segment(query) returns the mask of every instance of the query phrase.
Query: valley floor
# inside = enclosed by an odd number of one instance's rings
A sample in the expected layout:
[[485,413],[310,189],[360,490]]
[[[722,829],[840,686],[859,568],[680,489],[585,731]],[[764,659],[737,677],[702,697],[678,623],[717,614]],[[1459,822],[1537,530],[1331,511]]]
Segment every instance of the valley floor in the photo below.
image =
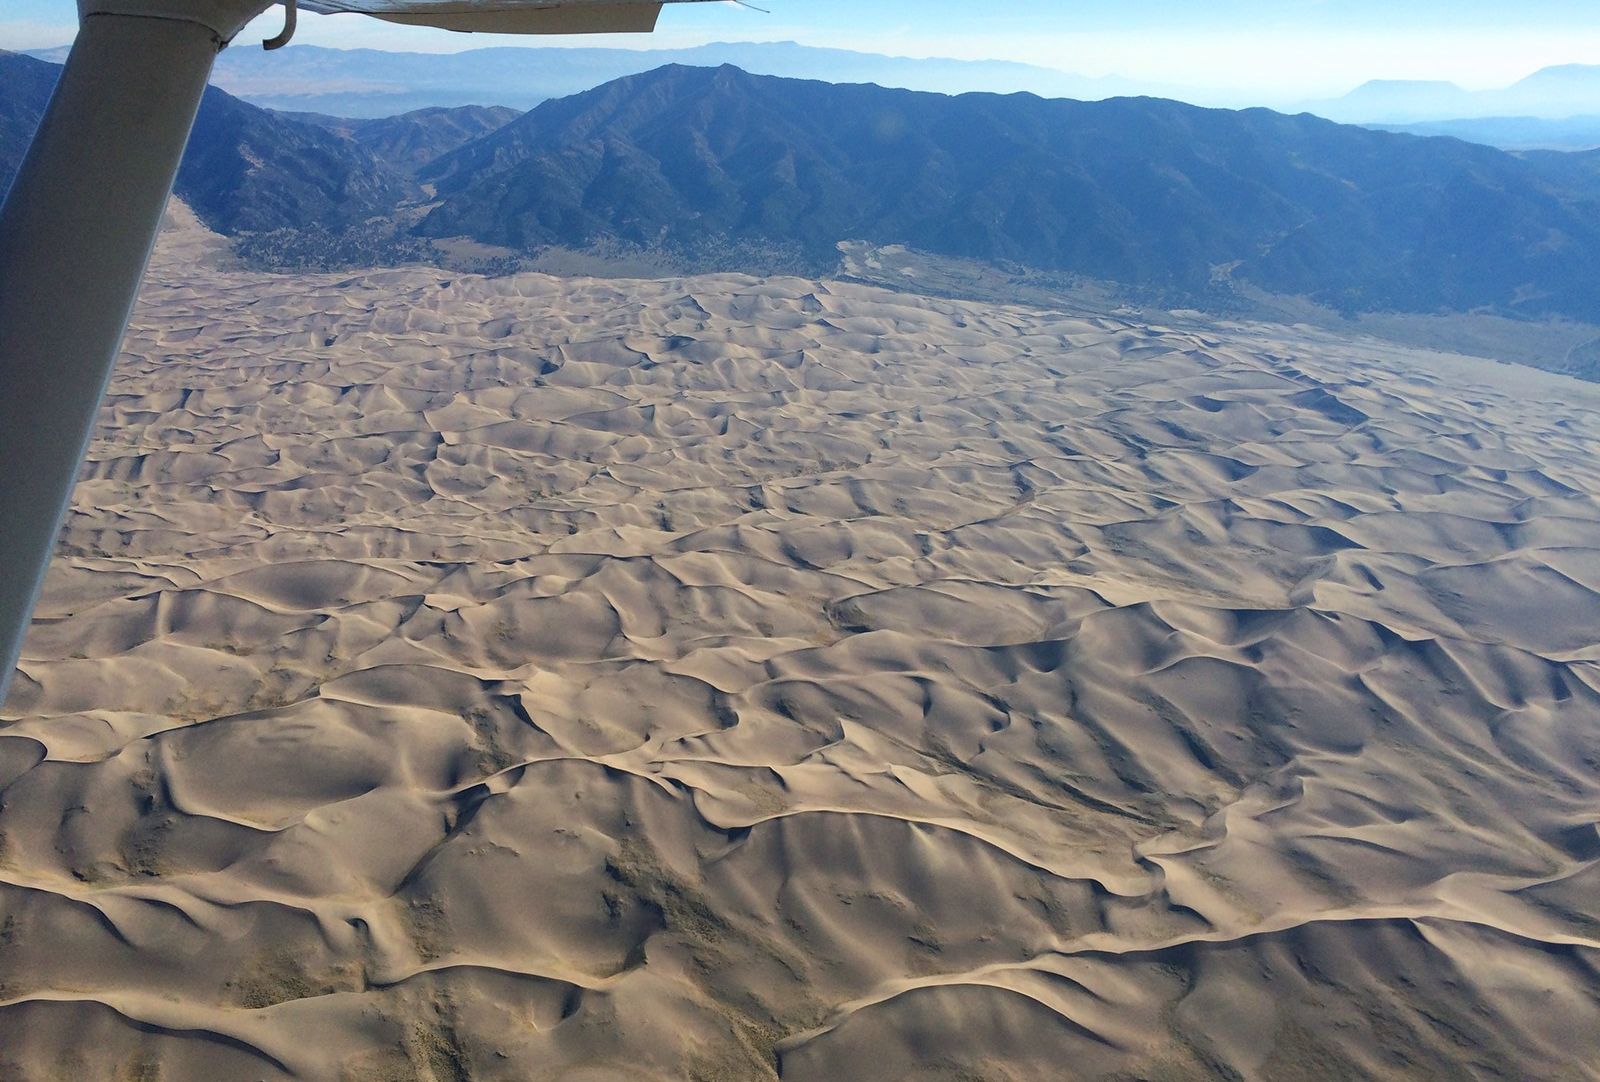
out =
[[0,732],[0,1078],[189,1080],[1030,1079],[1600,1078],[1600,388],[1527,370],[1260,324],[1181,328],[912,296],[836,282],[721,276],[615,282],[527,275],[491,280],[420,269],[297,277],[214,270],[169,236],[138,312]]

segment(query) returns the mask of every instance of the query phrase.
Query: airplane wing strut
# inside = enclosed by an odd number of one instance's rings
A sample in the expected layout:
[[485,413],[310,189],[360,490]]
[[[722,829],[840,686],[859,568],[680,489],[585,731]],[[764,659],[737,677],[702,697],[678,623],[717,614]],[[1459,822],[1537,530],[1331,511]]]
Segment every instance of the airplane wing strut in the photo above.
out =
[[[32,614],[196,113],[216,55],[250,20],[270,6],[267,0],[80,0],[80,31],[36,135],[0,211],[0,704],[11,684]],[[322,13],[349,12],[462,31],[565,33],[652,29],[662,3],[651,0],[300,0],[299,7]]]

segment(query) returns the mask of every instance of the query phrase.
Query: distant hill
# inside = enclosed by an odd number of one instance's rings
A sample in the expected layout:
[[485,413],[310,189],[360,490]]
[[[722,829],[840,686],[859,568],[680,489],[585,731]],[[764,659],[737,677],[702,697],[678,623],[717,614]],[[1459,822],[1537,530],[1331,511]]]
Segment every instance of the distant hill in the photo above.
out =
[[1258,110],[1212,111],[1163,100],[1047,101],[1028,95],[946,96],[752,76],[736,69],[668,67],[549,104],[435,162],[420,175],[436,183],[442,201],[419,227],[432,237],[464,235],[499,246],[580,245],[608,239],[697,250],[723,243],[787,243],[822,265],[842,238],[904,244],[939,254],[997,260],[1168,289],[1203,291],[1221,277],[1351,310],[1497,310],[1600,318],[1600,187],[1592,156],[1519,157],[1450,139],[1424,139]]
[[1523,114],[1547,118],[1562,118],[1596,111],[1600,104],[1600,65],[1571,64],[1544,68],[1494,96],[1501,106],[1493,111],[1494,115]]
[[366,119],[334,117],[311,113],[281,114],[290,119],[324,128],[350,139],[372,152],[379,160],[409,176],[437,158],[475,139],[494,131],[520,116],[521,111],[501,106],[461,106],[453,108],[426,108],[391,117]]
[[269,53],[256,49],[228,49],[220,55],[212,81],[227,91],[261,106],[361,118],[384,117],[425,107],[499,104],[525,110],[546,100],[569,96],[630,74],[638,74],[671,63],[699,66],[732,64],[751,72],[845,83],[858,82],[949,93],[972,91],[1028,91],[1044,96],[1101,98],[1124,93],[1178,93],[1177,89],[1115,78],[1091,78],[1019,63],[902,58],[781,43],[721,43],[676,50],[644,50],[613,48],[495,47],[450,54],[396,53],[366,49],[344,50],[299,45]]
[[1582,151],[1600,148],[1600,114],[1554,120],[1535,117],[1484,117],[1444,120],[1410,124],[1373,123],[1366,126],[1425,136],[1446,136],[1509,150],[1537,150]]
[[1339,98],[1305,103],[1299,108],[1341,122],[1369,124],[1412,124],[1475,118],[1513,118],[1557,120],[1593,115],[1600,110],[1600,65],[1565,65],[1543,69],[1506,88],[1470,92],[1452,83],[1381,80],[1371,81]]
[[1411,122],[1482,114],[1476,95],[1452,83],[1439,81],[1372,80],[1337,99],[1307,103],[1304,110],[1335,121],[1364,123]]

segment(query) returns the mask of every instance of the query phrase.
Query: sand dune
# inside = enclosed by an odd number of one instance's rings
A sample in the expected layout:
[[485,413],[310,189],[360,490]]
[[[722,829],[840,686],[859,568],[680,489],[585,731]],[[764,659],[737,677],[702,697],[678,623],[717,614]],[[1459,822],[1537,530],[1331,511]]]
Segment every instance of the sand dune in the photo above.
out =
[[656,281],[466,277],[421,269],[291,278],[212,268],[223,254],[191,230],[166,237],[94,444],[0,732],[0,1078],[185,1080],[1034,1079],[1600,1078],[1600,390],[1527,370],[1269,325],[1134,325],[1108,315],[926,300],[841,282],[716,276]]

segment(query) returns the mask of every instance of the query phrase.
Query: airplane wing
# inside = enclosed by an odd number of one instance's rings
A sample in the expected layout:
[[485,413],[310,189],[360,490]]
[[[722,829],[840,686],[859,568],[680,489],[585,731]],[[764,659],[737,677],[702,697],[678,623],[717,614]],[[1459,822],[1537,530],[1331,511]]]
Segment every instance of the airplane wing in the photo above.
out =
[[441,28],[455,31],[524,34],[556,34],[653,31],[663,3],[704,2],[708,0],[523,0],[299,0],[301,9],[324,14],[361,13],[393,22]]

